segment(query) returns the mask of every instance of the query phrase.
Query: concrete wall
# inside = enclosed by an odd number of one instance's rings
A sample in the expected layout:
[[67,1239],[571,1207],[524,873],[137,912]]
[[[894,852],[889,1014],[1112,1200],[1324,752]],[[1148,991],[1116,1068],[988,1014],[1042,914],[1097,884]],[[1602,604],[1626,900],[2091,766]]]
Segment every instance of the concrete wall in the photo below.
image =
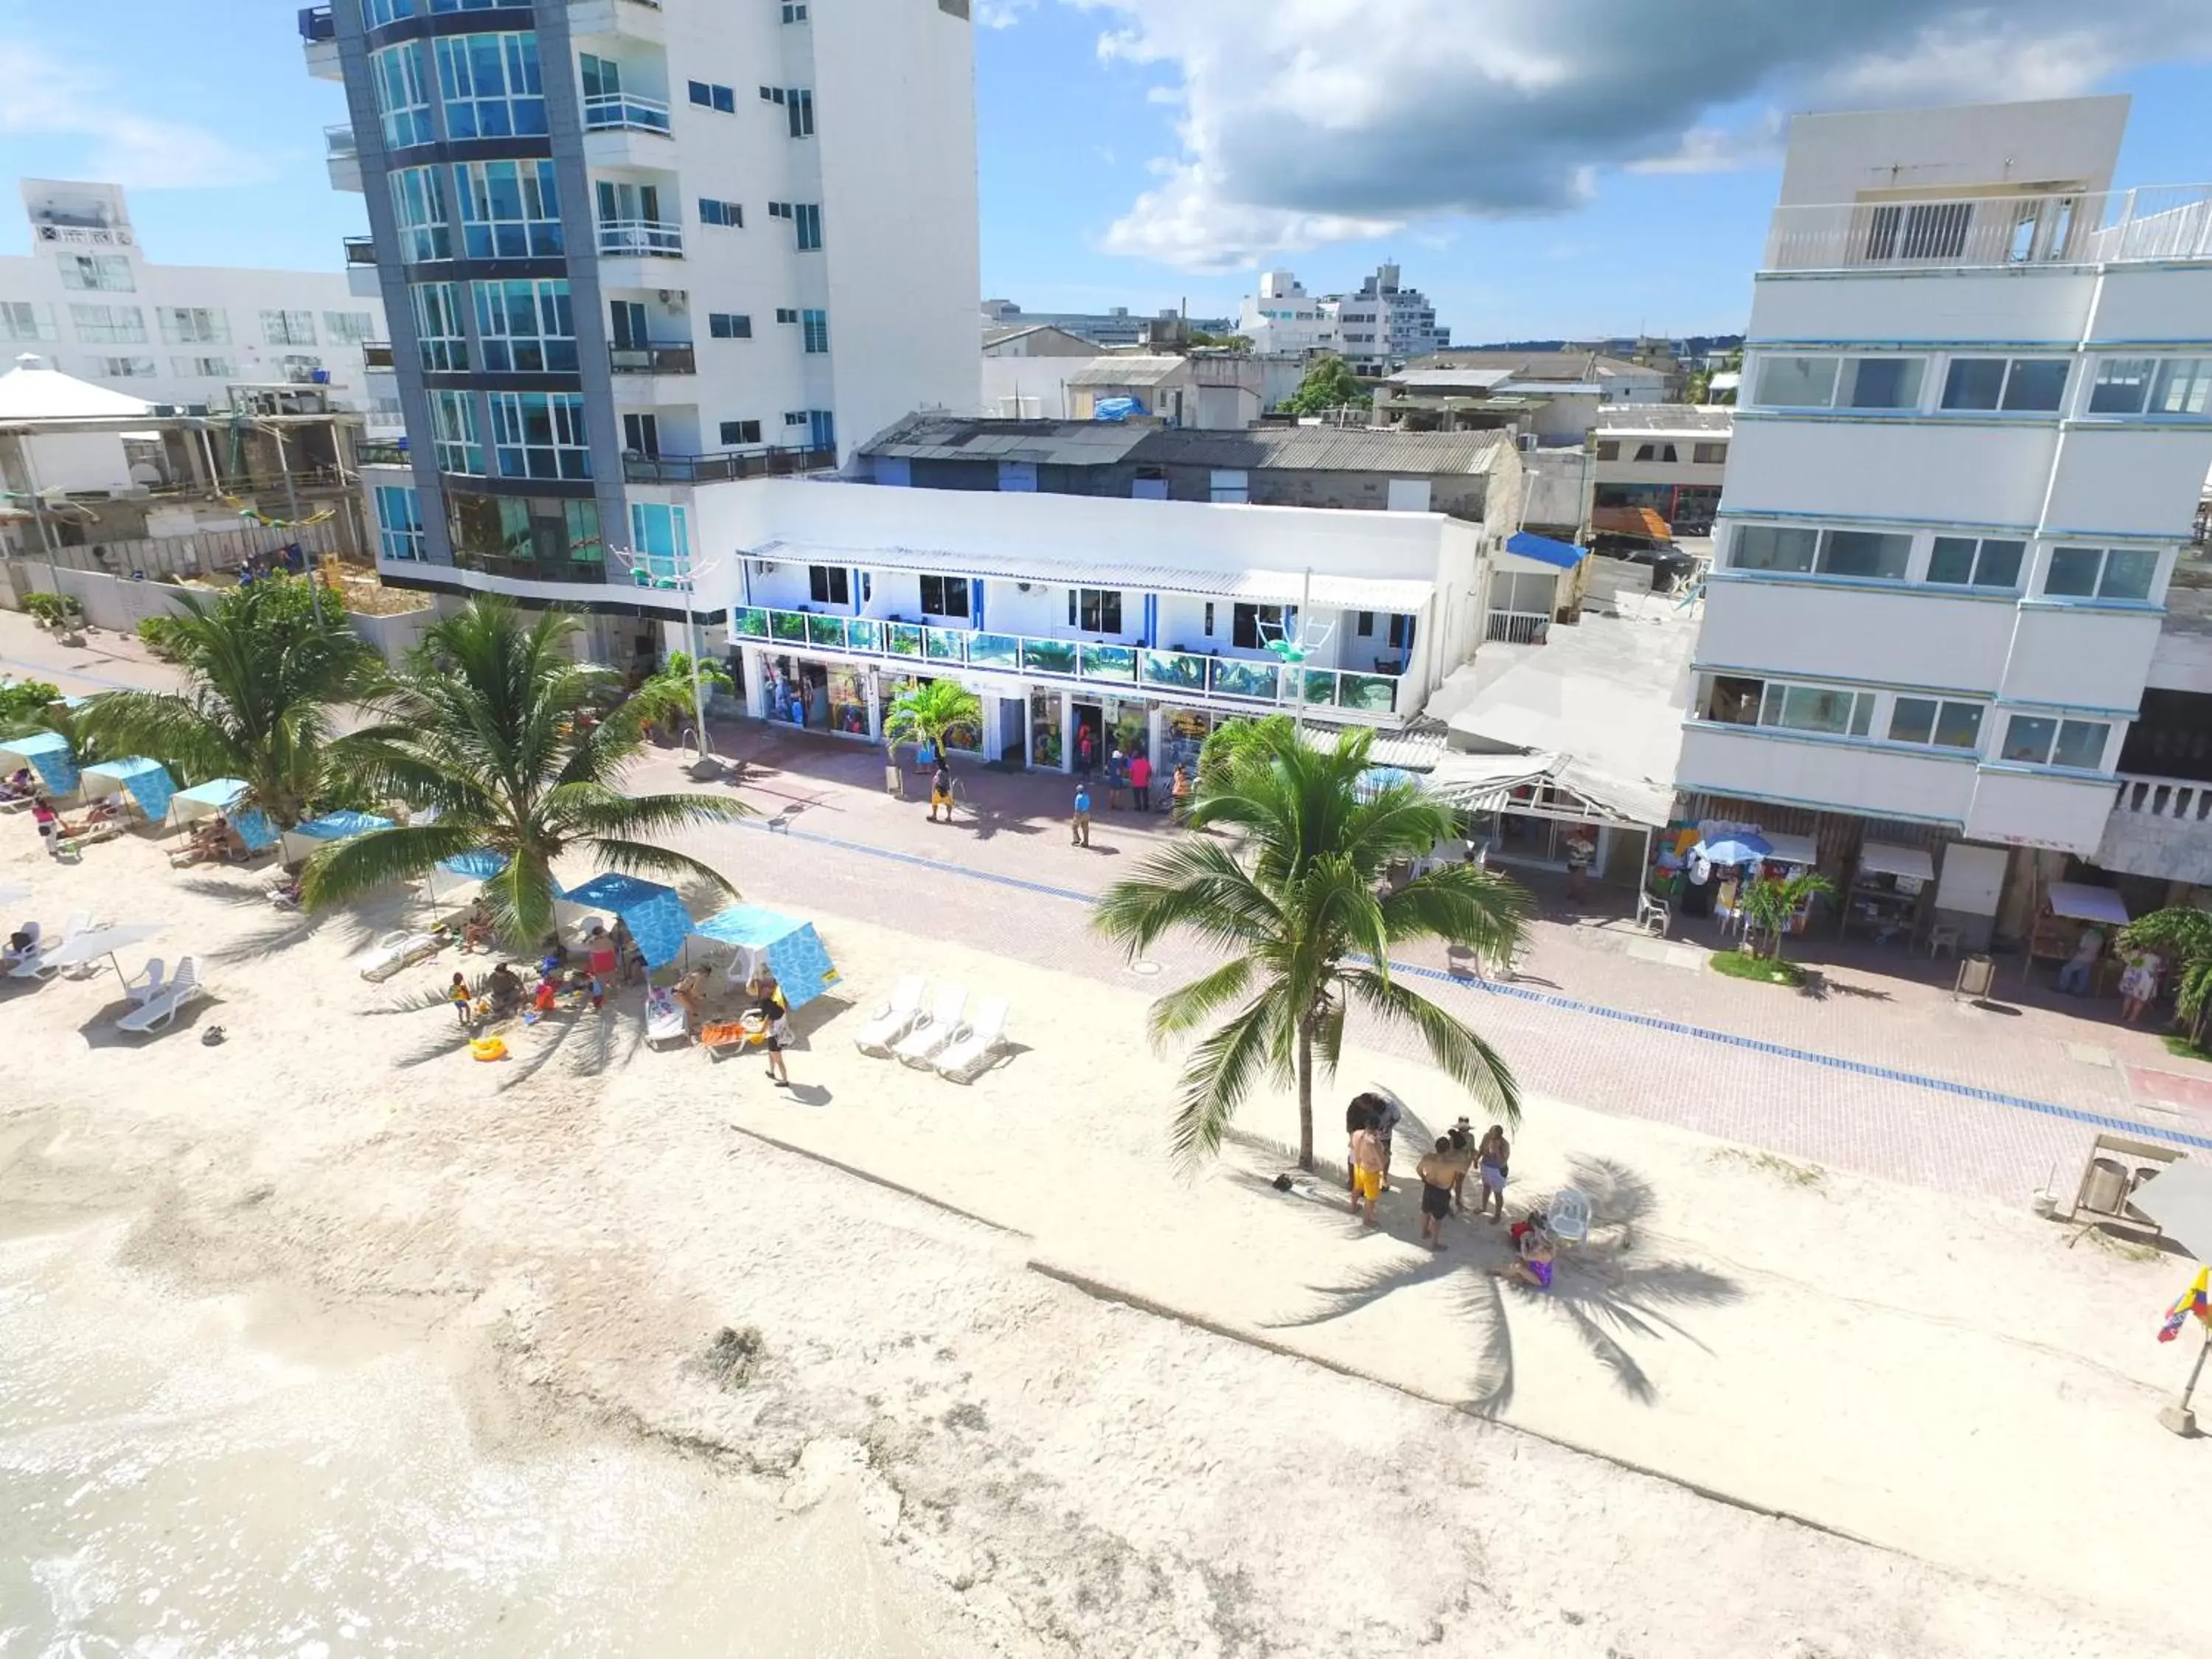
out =
[[2039,101],[1796,116],[1791,122],[1780,198],[1782,204],[1839,203],[1913,195],[1940,196],[2000,184],[2021,191],[2039,186],[2071,185],[2095,191],[2109,187],[2130,106],[2128,96],[2118,95]]
[[[76,596],[82,606],[87,622],[94,627],[117,632],[134,632],[139,621],[149,617],[177,615],[185,611],[183,588],[151,580],[136,581],[93,572],[67,568],[52,569],[42,563],[23,561],[12,564],[19,592],[61,592]],[[197,590],[204,597],[208,590]]]

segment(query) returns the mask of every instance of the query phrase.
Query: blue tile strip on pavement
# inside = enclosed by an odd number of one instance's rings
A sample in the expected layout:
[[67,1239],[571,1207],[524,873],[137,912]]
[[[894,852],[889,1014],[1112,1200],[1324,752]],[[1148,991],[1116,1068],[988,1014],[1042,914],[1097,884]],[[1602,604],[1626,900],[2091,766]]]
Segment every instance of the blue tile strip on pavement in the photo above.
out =
[[[2193,1149],[2212,1151],[2212,1138],[2130,1119],[2112,1116],[1936,1077],[1827,1054],[1662,1018],[1413,964],[1392,963],[1389,971],[1444,982],[1468,989],[1881,1080],[1905,1085],[2112,1131],[2145,1135]],[[745,820],[743,825],[831,848],[1088,905],[1097,902],[1097,895],[804,830],[777,827],[763,820]]]

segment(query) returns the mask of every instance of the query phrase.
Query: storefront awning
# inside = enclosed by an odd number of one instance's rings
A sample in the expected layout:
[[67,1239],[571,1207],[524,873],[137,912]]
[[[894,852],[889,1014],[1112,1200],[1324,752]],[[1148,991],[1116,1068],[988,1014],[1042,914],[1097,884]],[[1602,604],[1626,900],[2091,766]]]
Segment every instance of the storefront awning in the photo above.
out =
[[2118,893],[2113,890],[2067,883],[2056,883],[2051,885],[2045,905],[2054,915],[2124,927],[2131,919]]
[[1926,850],[1870,841],[1862,845],[1858,866],[1861,875],[1884,874],[1926,883],[1934,879],[1935,872],[1932,860]]
[[1810,867],[1817,864],[1818,857],[1817,847],[1812,837],[1800,834],[1763,830],[1759,832],[1771,849],[1767,857],[1766,862]]

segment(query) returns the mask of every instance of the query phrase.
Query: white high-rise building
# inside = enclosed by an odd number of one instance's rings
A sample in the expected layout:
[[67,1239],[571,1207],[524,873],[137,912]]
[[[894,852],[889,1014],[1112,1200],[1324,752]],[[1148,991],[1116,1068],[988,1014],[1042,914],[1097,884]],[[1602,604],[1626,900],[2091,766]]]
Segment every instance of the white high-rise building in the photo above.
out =
[[1341,296],[1336,302],[1340,350],[1356,373],[1380,376],[1414,358],[1427,356],[1449,346],[1449,329],[1437,326],[1433,304],[1419,290],[1401,287],[1400,268],[1395,263],[1384,264],[1365,279],[1358,293]]
[[2022,929],[2071,856],[2151,880],[2140,902],[2158,902],[2161,880],[2211,880],[2212,643],[2187,623],[2203,560],[2191,532],[2212,452],[2212,193],[2201,187],[2112,189],[2128,100],[2104,98],[1798,118],[1754,299],[1678,778],[1694,814],[1814,835],[1856,920],[1876,928],[1958,927],[1969,945],[1987,933],[2008,890]]
[[1310,296],[1291,271],[1276,269],[1261,274],[1256,296],[1243,297],[1236,331],[1251,340],[1255,354],[1264,355],[1340,349],[1337,299]]
[[344,274],[160,264],[149,259],[131,223],[124,191],[112,183],[23,179],[21,187],[33,252],[0,258],[0,356],[11,360],[27,349],[72,376],[155,404],[210,406],[226,404],[228,386],[241,384],[326,384],[334,404],[365,411],[372,427],[397,430],[399,410],[389,397],[380,409],[364,362],[363,344],[385,338],[381,303],[354,294]]
[[429,587],[514,592],[604,606],[609,583],[647,613],[683,614],[665,576],[694,546],[702,493],[744,477],[831,468],[859,442],[917,408],[975,406],[980,380],[975,323],[979,281],[971,27],[967,0],[336,0],[301,16],[310,71],[344,82],[353,122],[332,143],[366,194],[373,235],[349,250],[365,289],[385,295],[410,448],[368,475],[386,575]]

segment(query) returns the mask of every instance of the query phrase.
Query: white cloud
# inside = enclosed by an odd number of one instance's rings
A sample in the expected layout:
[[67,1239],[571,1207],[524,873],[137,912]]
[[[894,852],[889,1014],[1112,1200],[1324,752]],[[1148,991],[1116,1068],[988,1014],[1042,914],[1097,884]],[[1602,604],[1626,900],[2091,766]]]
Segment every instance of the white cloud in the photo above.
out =
[[24,43],[0,41],[0,84],[9,90],[0,100],[0,135],[78,137],[88,141],[78,170],[88,177],[138,189],[224,187],[264,182],[276,175],[272,157],[239,148],[209,128],[133,113],[121,108],[122,96],[100,76],[63,63]]
[[1018,21],[1022,13],[1033,8],[1037,0],[974,0],[971,20],[975,26],[993,29],[1010,28]]
[[2135,62],[2212,56],[2212,8],[2200,0],[2138,0],[2093,10],[2066,0],[1856,0],[1850,7],[1761,0],[1677,0],[1636,8],[1606,0],[1064,0],[1100,18],[1102,60],[1172,72],[1151,95],[1175,108],[1178,150],[1106,234],[1107,247],[1202,270],[1233,269],[1322,242],[1368,238],[1443,216],[1492,217],[1567,211],[1587,201],[1606,171],[1706,172],[1767,164],[1781,141],[1781,110],[2076,94]]

